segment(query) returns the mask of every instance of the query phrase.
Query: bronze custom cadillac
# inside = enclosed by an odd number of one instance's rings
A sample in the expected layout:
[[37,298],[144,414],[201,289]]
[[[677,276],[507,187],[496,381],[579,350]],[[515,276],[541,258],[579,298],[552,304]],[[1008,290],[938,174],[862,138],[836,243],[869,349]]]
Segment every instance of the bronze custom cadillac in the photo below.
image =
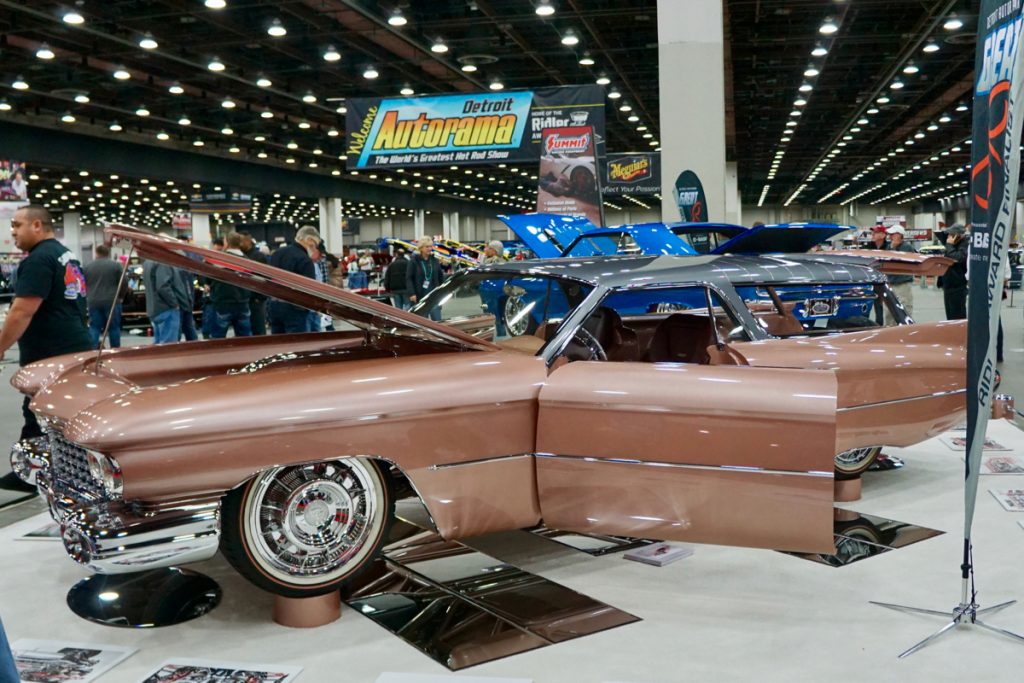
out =
[[17,452],[14,469],[38,480],[72,558],[98,572],[118,573],[203,560],[220,549],[240,572],[261,588],[292,597],[333,591],[369,564],[386,538],[397,484],[408,483],[423,501],[442,537],[450,539],[540,524],[561,530],[816,552],[832,551],[833,468],[856,470],[882,445],[908,445],[928,438],[960,420],[964,409],[964,329],[963,322],[875,327],[871,321],[876,302],[908,320],[879,273],[861,265],[834,265],[822,257],[617,257],[500,264],[458,274],[420,303],[419,313],[437,309],[447,325],[257,263],[129,229],[112,229],[112,237],[132,241],[138,253],[345,319],[347,331],[207,341],[67,356],[29,365],[12,380],[48,427],[50,452]]

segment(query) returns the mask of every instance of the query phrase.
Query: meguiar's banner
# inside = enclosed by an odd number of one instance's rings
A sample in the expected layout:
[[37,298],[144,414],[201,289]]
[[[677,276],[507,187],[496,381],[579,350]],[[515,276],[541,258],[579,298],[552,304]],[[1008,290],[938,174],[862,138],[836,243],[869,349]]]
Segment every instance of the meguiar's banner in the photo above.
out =
[[654,152],[644,153],[624,153],[608,154],[603,165],[602,193],[606,196],[633,195],[649,195],[661,192],[661,180],[660,153]]
[[570,216],[583,216],[596,226],[603,225],[601,195],[596,168],[596,161],[593,128],[587,126],[544,129],[538,179],[538,212]]
[[545,128],[583,125],[593,127],[598,150],[603,151],[605,122],[604,90],[600,85],[543,88],[530,90],[399,98],[357,98],[348,100],[346,123],[346,162],[349,169],[389,168],[422,166],[512,163],[538,160],[541,154],[541,135]]
[[1009,235],[1014,218],[1019,172],[1022,114],[1022,54],[1020,46],[1022,24],[1022,0],[983,0],[978,18],[978,34],[975,73],[970,194],[970,225],[967,367],[967,407],[968,413],[965,500],[965,566],[969,565],[970,536],[984,439],[996,382],[996,370],[993,351],[999,317]]

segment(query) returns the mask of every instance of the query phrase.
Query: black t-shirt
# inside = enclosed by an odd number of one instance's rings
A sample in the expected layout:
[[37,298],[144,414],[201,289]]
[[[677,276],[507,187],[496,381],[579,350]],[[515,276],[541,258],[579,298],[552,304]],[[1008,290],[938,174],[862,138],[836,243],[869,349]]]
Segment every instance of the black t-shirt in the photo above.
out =
[[41,297],[42,302],[19,341],[19,364],[23,365],[53,356],[91,349],[92,344],[87,325],[86,282],[79,263],[68,249],[53,238],[38,243],[18,265],[14,297]]

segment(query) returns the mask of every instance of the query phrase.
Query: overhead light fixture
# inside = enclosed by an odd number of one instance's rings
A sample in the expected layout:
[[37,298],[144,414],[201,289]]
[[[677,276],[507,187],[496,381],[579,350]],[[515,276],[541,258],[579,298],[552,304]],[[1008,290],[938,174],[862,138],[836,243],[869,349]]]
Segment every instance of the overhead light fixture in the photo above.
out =
[[49,47],[45,42],[36,50],[35,56],[39,59],[46,60],[50,60],[54,59],[56,55]]
[[470,73],[476,72],[479,68],[477,66],[471,63],[466,64],[462,65],[461,69],[463,72]]
[[311,126],[312,125],[308,122],[306,121],[302,121],[298,123],[298,128],[305,130],[310,128]]
[[231,153],[236,154],[241,152],[240,148],[236,146],[233,146],[228,149],[229,153]]
[[939,119],[940,124],[941,123],[948,123],[951,121],[951,117],[946,114],[943,114]]
[[440,54],[447,53],[449,49],[447,45],[439,38],[433,42],[430,48],[432,52]]
[[183,115],[183,116],[178,119],[177,123],[182,126],[187,126],[191,125],[191,121],[188,117]]
[[890,88],[894,90],[899,90],[904,88],[904,84],[901,80],[897,79],[891,83]]
[[805,70],[804,75],[806,77],[815,77],[819,75],[820,71],[812,66]]
[[155,49],[159,47],[158,43],[150,33],[147,33],[141,37],[138,44],[142,48],[147,50],[151,50]]
[[120,80],[128,80],[132,78],[131,73],[122,66],[114,70],[112,75],[115,79]]
[[405,85],[400,91],[400,94],[404,96],[410,96],[414,95],[415,91],[409,85]]
[[634,122],[634,123],[639,121],[639,117],[635,115],[630,115],[627,120],[630,122]]
[[818,43],[812,50],[811,55],[814,57],[822,57],[828,55],[828,50],[822,44]]
[[144,105],[137,108],[135,112],[137,116],[146,117],[150,115],[150,112]]
[[307,91],[302,97],[302,101],[308,104],[316,103],[317,98],[311,91]]
[[327,48],[323,54],[323,59],[328,62],[336,62],[341,60],[342,56],[340,52],[332,45],[327,47]]
[[267,30],[268,35],[277,38],[287,36],[287,30],[279,19],[275,18],[268,27]]
[[157,139],[164,141],[169,140],[169,136],[166,132],[162,131],[161,131],[156,135]]
[[333,129],[328,130],[327,135],[330,137],[337,137],[341,134],[340,133],[337,129],[331,128]]
[[264,142],[266,139],[266,137],[262,135],[258,135],[254,137],[254,140],[258,142]]
[[205,142],[201,139],[197,139],[192,142],[193,146],[200,147],[204,146]]
[[226,0],[204,0],[204,3],[207,8],[214,9],[224,9],[226,6]]
[[117,121],[113,121],[108,127],[109,130],[113,132],[122,132],[123,128]]
[[798,90],[801,92],[809,92],[813,90],[813,86],[810,84],[805,82],[799,86]]
[[30,86],[24,79],[22,76],[18,76],[12,83],[12,87],[17,90],[28,90]]
[[60,119],[64,123],[75,123],[76,119],[73,114],[69,112],[65,112]]
[[607,95],[609,99],[618,99],[622,96],[620,92],[614,89],[612,89]]
[[969,108],[967,104],[963,103],[961,103],[956,107],[956,111],[959,112],[963,112],[968,111]]
[[177,83],[173,83],[173,84],[169,86],[168,91],[172,94],[176,95],[180,95],[184,93],[184,89],[181,85]]
[[947,19],[943,25],[943,28],[948,31],[954,31],[959,29],[963,27],[963,21],[956,15],[952,13]]
[[888,97],[883,95],[877,98],[876,101],[878,104],[882,104],[882,105],[886,104],[890,102],[890,98],[888,98]]
[[931,132],[938,130],[938,125],[934,123],[932,123],[928,125],[926,129]]
[[341,105],[336,108],[336,113],[342,114],[346,114],[347,112],[347,107],[343,105]]
[[86,104],[90,102],[90,98],[87,93],[81,92],[75,94],[74,99],[75,102],[81,104]]
[[913,62],[909,62],[903,69],[903,73],[911,75],[918,73],[920,69]]
[[933,39],[929,39],[922,49],[926,53],[933,53],[939,50],[940,48],[937,42]]
[[298,148],[298,144],[294,141],[291,141],[285,146],[289,149],[293,150]]
[[366,67],[363,73],[363,77],[370,80],[375,79],[379,77],[379,73],[375,67],[371,65]]
[[832,18],[829,16],[819,28],[819,32],[824,35],[832,35],[838,31],[838,26]]
[[564,34],[561,39],[561,44],[571,47],[577,45],[580,41],[574,30],[570,28]]
[[632,109],[631,105],[627,104],[622,104],[618,109],[622,112],[628,112],[632,111]]
[[802,97],[798,97],[794,102],[794,106],[799,107],[804,106],[807,104],[807,100]]
[[85,21],[84,17],[78,12],[74,10],[67,10],[62,17],[63,22],[72,25],[82,25]]
[[790,112],[790,116],[793,117],[798,117],[802,115],[802,112],[798,110],[794,110]]
[[224,135],[234,135],[234,131],[230,126],[226,126],[221,129],[221,133]]
[[879,113],[879,109],[873,107],[866,110],[866,114],[871,115],[873,115]]
[[226,98],[221,102],[221,106],[226,109],[232,109],[236,107],[236,103],[230,98]]
[[549,0],[540,0],[535,8],[535,13],[540,16],[545,17],[552,16],[556,10]]
[[599,78],[596,79],[596,84],[601,85],[609,85],[611,81],[607,76],[602,74]]
[[397,27],[405,26],[408,22],[407,18],[404,15],[398,8],[389,16],[388,21],[389,25]]
[[794,127],[798,125],[796,121],[791,120],[786,122],[785,126],[788,127]]
[[495,91],[499,91],[504,89],[504,84],[499,80],[493,80],[489,85],[489,89]]

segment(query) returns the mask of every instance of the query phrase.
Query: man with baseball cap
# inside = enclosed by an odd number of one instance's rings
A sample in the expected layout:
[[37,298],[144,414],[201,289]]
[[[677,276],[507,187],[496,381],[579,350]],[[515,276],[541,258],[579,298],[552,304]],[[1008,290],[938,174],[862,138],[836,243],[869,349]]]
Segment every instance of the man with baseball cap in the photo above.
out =
[[[913,317],[913,275],[887,275],[890,287],[904,307],[908,316]],[[886,229],[885,234],[889,236],[890,243],[889,249],[893,251],[916,253],[916,250],[905,241],[906,231],[904,227],[897,224]],[[895,321],[888,310],[885,310],[886,325],[894,325]]]
[[871,235],[871,242],[868,246],[868,248],[881,249],[887,249],[886,238],[886,227],[881,225],[877,225],[872,228]]
[[965,227],[961,224],[957,223],[946,229],[945,250],[944,255],[954,261],[941,278],[946,316],[950,320],[967,318],[967,295],[968,291],[967,266],[969,241],[966,237]]

